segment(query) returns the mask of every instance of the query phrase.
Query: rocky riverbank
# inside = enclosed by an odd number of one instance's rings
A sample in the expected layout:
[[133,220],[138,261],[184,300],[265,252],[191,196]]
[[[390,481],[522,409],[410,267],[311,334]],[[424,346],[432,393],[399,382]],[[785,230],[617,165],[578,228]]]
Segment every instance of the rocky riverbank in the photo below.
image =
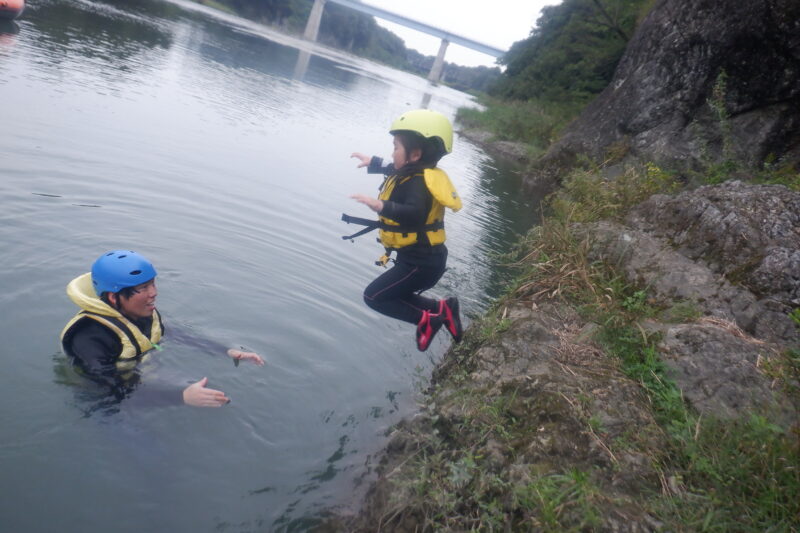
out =
[[[524,188],[539,195],[560,191],[551,207],[555,215],[527,237],[520,262],[520,280],[485,316],[473,321],[462,343],[451,348],[437,367],[419,413],[395,427],[360,515],[327,522],[324,529],[340,531],[794,531],[800,529],[800,266],[799,122],[800,4],[790,0],[764,0],[735,4],[714,0],[658,0],[637,28],[607,88],[568,126],[546,154],[528,167]],[[530,153],[526,146],[496,141],[488,133],[463,131],[489,153],[525,163]],[[756,184],[767,170],[795,187]]]

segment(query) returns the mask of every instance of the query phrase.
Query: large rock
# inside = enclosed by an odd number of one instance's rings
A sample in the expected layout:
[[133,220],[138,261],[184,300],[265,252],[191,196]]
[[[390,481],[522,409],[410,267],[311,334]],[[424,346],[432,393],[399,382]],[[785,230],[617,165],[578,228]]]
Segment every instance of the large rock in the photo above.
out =
[[[754,0],[738,2],[727,0],[660,0],[642,22],[628,45],[610,84],[584,111],[542,160],[539,171],[532,174],[530,180],[533,187],[553,179],[558,169],[576,160],[577,154],[588,154],[602,161],[612,151],[676,168],[696,168],[702,163],[733,158],[756,166],[771,156],[796,166],[800,160],[800,3],[796,0]],[[725,104],[717,110],[708,103],[716,98]],[[724,90],[720,91],[720,75],[725,72]],[[729,117],[721,121],[719,110]]]
[[601,260],[618,267],[629,282],[648,289],[655,296],[664,301],[692,301],[704,314],[729,321],[756,338],[781,344],[797,344],[800,340],[800,334],[787,314],[787,307],[777,306],[771,298],[760,299],[747,288],[735,285],[706,266],[689,258],[673,249],[669,241],[640,230],[634,230],[611,222],[600,222],[586,225],[580,230],[594,241],[589,255],[591,260]]
[[787,396],[780,394],[772,380],[763,370],[776,355],[775,350],[766,343],[755,340],[721,321],[708,321],[702,320],[697,323],[671,325],[666,328],[660,347],[661,354],[670,370],[668,374],[681,390],[684,398],[701,414],[725,418],[745,417],[753,413],[765,413],[772,419],[787,425],[796,424],[798,420],[798,411]]
[[632,227],[669,240],[681,254],[708,267],[714,272],[748,288],[762,300],[771,302],[776,310],[786,313],[793,307],[800,307],[800,194],[781,186],[758,186],[735,181],[716,186],[707,186],[673,196],[656,195],[632,210],[626,221]]

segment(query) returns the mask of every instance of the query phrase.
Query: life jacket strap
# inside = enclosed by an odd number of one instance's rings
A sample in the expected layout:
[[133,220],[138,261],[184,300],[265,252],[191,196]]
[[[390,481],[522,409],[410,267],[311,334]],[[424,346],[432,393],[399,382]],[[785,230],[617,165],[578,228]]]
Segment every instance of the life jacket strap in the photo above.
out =
[[347,223],[351,223],[365,226],[365,228],[349,236],[342,236],[342,240],[350,240],[379,228],[385,231],[408,234],[409,233],[417,233],[431,231],[437,231],[444,228],[444,220],[437,220],[430,224],[427,224],[420,227],[412,227],[388,224],[379,220],[375,220],[356,217],[351,216],[346,214],[342,214],[341,220]]
[[365,226],[365,228],[349,236],[342,236],[342,240],[350,240],[370,232],[376,229],[380,226],[380,222],[377,220],[373,220],[356,217],[351,216],[343,213],[341,219],[343,221],[349,224],[351,223]]

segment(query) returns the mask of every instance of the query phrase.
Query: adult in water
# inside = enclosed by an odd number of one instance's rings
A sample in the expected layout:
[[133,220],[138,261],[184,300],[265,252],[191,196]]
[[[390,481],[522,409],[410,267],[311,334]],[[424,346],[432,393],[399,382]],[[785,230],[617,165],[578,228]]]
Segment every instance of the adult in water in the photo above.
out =
[[[165,330],[161,316],[156,307],[156,270],[150,261],[140,254],[129,250],[115,250],[101,255],[94,263],[90,272],[73,279],[67,286],[67,295],[81,309],[63,329],[61,336],[63,350],[86,376],[109,389],[120,400],[129,396],[140,382],[139,364],[149,357],[152,350],[161,349],[160,342]],[[209,380],[205,377],[185,388],[176,386],[150,386],[148,393],[157,397],[156,403],[176,404],[180,403],[200,407],[219,407],[231,401],[224,392],[206,387]],[[260,366],[265,363],[258,354],[219,346],[237,365],[242,359]],[[188,344],[200,345],[190,340]]]
[[376,263],[386,267],[393,251],[397,254],[393,266],[368,285],[363,294],[365,304],[383,314],[416,325],[416,344],[420,351],[426,351],[437,331],[444,325],[457,343],[463,335],[457,296],[439,300],[421,296],[422,292],[435,286],[445,271],[448,251],[445,245],[446,236],[444,226],[445,206],[456,212],[462,207],[461,200],[446,173],[437,166],[440,159],[452,150],[453,131],[450,122],[443,114],[423,108],[404,113],[391,124],[389,133],[393,136],[392,163],[384,167],[382,159],[356,152],[350,156],[360,161],[359,168],[367,167],[367,173],[379,173],[385,176],[377,198],[355,193],[352,198],[368,207],[380,216],[377,221],[343,215],[343,220],[366,226],[364,230],[343,238],[348,239],[379,228],[379,239],[386,252]]

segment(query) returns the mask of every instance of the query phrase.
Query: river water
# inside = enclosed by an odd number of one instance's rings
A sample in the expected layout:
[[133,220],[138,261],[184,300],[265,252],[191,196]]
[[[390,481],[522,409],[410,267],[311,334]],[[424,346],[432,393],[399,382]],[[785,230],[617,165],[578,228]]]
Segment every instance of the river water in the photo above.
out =
[[[392,147],[387,125],[401,112],[426,105],[453,117],[457,107],[475,105],[467,95],[364,60],[302,42],[242,20],[189,4],[157,1],[36,0],[17,23],[0,25],[0,298],[3,371],[0,375],[0,529],[11,532],[302,531],[328,508],[354,510],[370,479],[389,426],[411,413],[433,365],[444,355],[450,339],[443,331],[426,354],[415,350],[413,327],[378,315],[362,304],[361,291],[380,271],[373,263],[381,251],[371,235],[349,243],[339,237],[355,230],[339,221],[341,212],[367,217],[372,213],[347,197],[353,192],[375,193],[379,178],[356,169],[353,150],[389,157]],[[87,270],[99,253],[122,247],[148,255],[159,271],[159,307],[168,326],[179,326],[200,338],[252,349],[265,356],[267,366],[235,365],[227,358],[167,341],[143,379],[164,380],[180,388],[207,375],[211,387],[225,391],[233,402],[222,409],[142,406],[134,396],[111,409],[96,409],[60,350],[57,335],[76,309],[63,292],[68,281]],[[481,314],[504,281],[493,260],[535,221],[535,209],[518,196],[519,177],[457,134],[453,152],[441,161],[464,198],[464,210],[448,217],[449,268],[433,295],[459,294],[466,315]]]

